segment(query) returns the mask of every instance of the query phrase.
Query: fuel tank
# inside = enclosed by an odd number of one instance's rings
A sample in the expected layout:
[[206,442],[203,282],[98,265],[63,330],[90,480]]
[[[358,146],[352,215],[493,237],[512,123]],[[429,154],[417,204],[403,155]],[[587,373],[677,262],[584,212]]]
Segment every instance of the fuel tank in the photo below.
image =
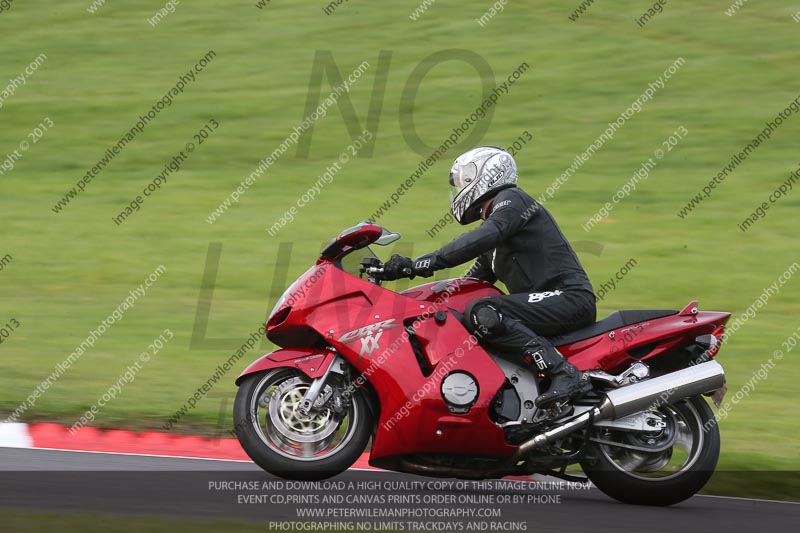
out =
[[490,283],[474,278],[456,278],[446,280],[436,281],[410,288],[399,293],[405,296],[426,302],[435,302],[449,307],[463,314],[468,303],[478,298],[502,295],[504,293]]

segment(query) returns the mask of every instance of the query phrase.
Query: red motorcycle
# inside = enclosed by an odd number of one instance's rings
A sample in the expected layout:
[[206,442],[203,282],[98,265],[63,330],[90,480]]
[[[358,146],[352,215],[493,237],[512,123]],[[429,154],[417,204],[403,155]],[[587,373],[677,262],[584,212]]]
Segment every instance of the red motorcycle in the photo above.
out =
[[482,479],[542,473],[573,481],[587,479],[566,469],[579,463],[588,479],[609,496],[631,504],[673,505],[695,494],[709,480],[719,457],[720,439],[716,421],[703,395],[711,395],[718,406],[725,392],[723,368],[714,360],[730,313],[699,311],[694,301],[681,310],[618,310],[595,324],[551,340],[572,363],[590,374],[594,390],[575,403],[571,414],[555,421],[540,420],[533,400],[548,386],[547,378],[501,353],[486,352],[459,322],[460,314],[473,299],[502,293],[491,284],[468,278],[430,282],[397,293],[381,286],[382,263],[368,246],[390,244],[401,236],[372,223],[362,223],[343,232],[323,249],[316,263],[286,290],[269,316],[265,333],[280,349],[255,360],[238,378],[234,414],[235,431],[243,448],[261,468],[286,479],[319,480],[344,472],[360,457],[372,436],[369,463],[376,467],[426,476]]

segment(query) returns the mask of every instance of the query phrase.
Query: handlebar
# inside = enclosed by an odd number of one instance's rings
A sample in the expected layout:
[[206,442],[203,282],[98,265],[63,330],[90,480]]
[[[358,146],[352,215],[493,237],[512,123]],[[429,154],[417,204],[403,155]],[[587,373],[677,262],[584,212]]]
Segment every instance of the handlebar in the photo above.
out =
[[[381,275],[386,271],[383,266],[378,267],[372,266],[364,266],[361,271],[377,279],[382,279]],[[403,271],[404,276],[413,279],[414,270],[410,268],[404,268]]]

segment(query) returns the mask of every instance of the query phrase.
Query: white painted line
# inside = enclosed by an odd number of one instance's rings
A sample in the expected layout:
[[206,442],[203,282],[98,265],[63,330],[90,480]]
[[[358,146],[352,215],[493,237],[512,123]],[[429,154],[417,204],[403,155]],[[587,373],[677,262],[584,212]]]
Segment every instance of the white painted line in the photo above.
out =
[[[32,448],[36,450],[79,453],[98,454],[160,458],[171,459],[189,459],[203,461],[228,462],[253,464],[255,472],[261,470],[252,461],[248,460],[225,459],[167,455],[124,452],[115,452],[80,450],[69,450],[54,448]],[[702,495],[698,494],[693,497],[739,500],[768,503],[776,503],[783,504],[800,505],[800,502],[737,497],[730,496],[708,495]],[[403,474],[402,473],[388,470],[360,468],[351,468],[347,471],[358,471],[378,473]],[[532,479],[530,482],[552,481],[560,481],[559,478],[538,474],[532,475],[541,479]],[[515,481],[519,483],[528,483],[527,481],[517,480],[506,480],[509,481]],[[596,487],[592,484],[592,489],[596,490]]]
[[216,458],[210,458],[187,456],[170,455],[127,452],[94,451],[92,450],[79,450],[55,448],[37,447],[33,450],[38,450],[62,452],[115,455],[162,458],[173,459],[190,459],[208,461],[237,462],[238,463],[251,463],[255,466],[254,462],[247,460],[226,459]]
[[696,495],[696,497],[700,497],[722,499],[728,499],[748,501],[757,502],[772,503],[787,504],[796,505],[800,505],[800,502],[789,501],[775,500],[764,499],[754,498],[749,498],[729,496],[713,495]]
[[0,423],[0,447],[23,448],[33,448],[33,440],[29,433],[27,424],[23,423]]
[[[189,459],[203,461],[227,462],[255,464],[249,460],[226,459],[171,455],[124,452],[117,452],[82,450],[70,450],[54,448],[33,447],[33,440],[28,431],[28,425],[24,423],[0,423],[0,448],[17,448],[50,451],[128,456],[174,459]],[[800,505],[800,502],[728,496],[698,494],[693,497],[738,500],[755,502]],[[401,474],[393,471],[368,468],[354,468],[350,467],[349,471],[375,472]],[[541,481],[558,480],[544,474],[532,474],[532,482]],[[527,482],[519,480],[513,480],[522,483]]]
[[[252,464],[254,467],[253,471],[264,471],[249,460],[224,459],[216,458],[209,458],[185,456],[124,452],[93,451],[89,450],[74,450],[55,448],[46,448],[39,447],[30,449],[36,450],[62,452],[115,455],[158,458],[173,459],[188,459],[204,461],[230,462]],[[351,468],[347,471],[379,472],[386,473],[393,473],[400,474],[396,472],[370,468]]]

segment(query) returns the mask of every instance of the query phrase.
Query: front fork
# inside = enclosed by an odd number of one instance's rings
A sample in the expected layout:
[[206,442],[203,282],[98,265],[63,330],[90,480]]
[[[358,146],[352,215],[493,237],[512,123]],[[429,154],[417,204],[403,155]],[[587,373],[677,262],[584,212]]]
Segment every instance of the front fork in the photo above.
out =
[[334,373],[345,376],[348,371],[347,363],[338,353],[332,360],[328,367],[320,377],[313,380],[303,399],[296,410],[303,416],[308,416],[313,407],[320,397],[331,374]]

